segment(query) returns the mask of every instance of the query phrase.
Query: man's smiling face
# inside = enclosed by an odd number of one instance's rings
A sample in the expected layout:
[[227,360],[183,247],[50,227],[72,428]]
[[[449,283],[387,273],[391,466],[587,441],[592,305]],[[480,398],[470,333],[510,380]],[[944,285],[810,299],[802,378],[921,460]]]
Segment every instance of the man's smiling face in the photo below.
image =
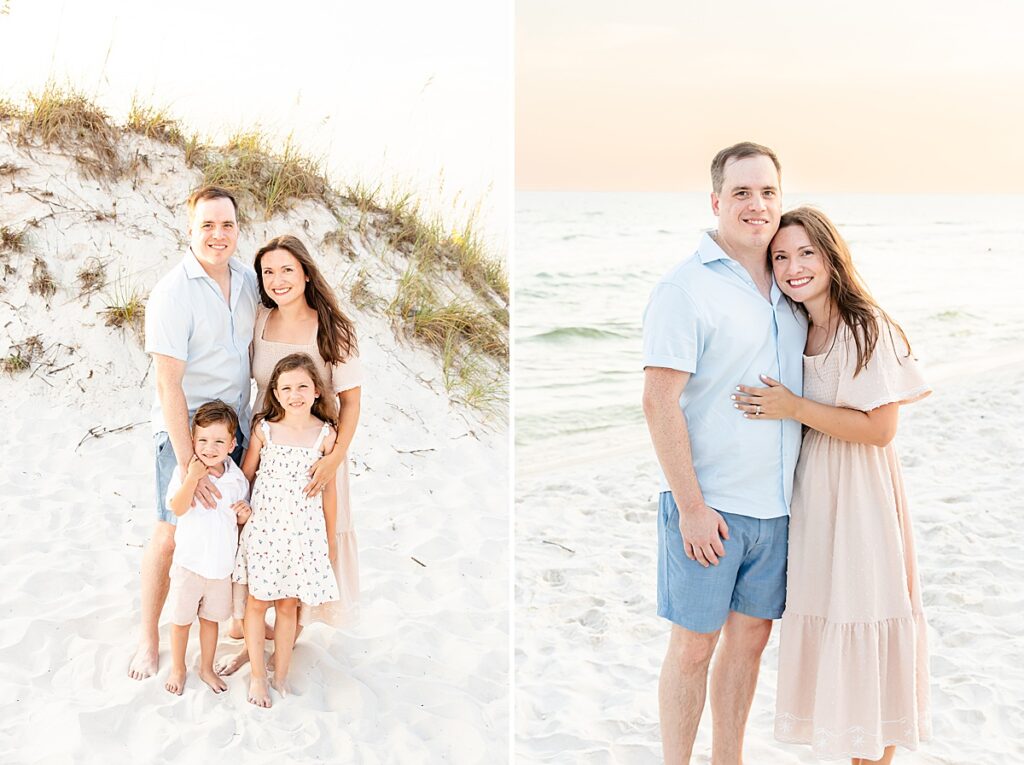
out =
[[718,232],[722,243],[725,247],[738,250],[767,249],[769,243],[777,231],[781,214],[781,196],[779,175],[771,159],[763,154],[730,160],[725,164],[722,191],[711,195],[714,214],[719,217]]
[[218,268],[226,264],[235,251],[238,240],[237,222],[234,206],[229,199],[220,197],[211,199],[201,199],[196,202],[190,224],[190,242],[192,251],[201,262],[210,267]]

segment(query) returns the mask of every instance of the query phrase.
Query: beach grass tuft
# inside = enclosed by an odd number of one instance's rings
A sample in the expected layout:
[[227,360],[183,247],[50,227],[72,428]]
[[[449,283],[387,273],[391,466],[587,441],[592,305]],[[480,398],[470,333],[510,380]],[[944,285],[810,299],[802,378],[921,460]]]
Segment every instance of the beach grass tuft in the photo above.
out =
[[201,165],[204,183],[223,186],[250,198],[267,219],[277,213],[287,211],[293,202],[304,200],[320,200],[333,211],[330,187],[321,164],[301,154],[290,138],[286,140],[282,152],[272,151],[269,137],[258,128],[239,132],[233,135],[222,149],[209,151]]
[[105,326],[131,330],[137,338],[141,338],[144,330],[145,312],[145,305],[142,294],[125,279],[119,279],[114,284],[108,298],[108,304],[100,314],[105,318]]
[[57,286],[44,260],[39,257],[35,257],[33,264],[32,280],[29,285],[29,289],[31,293],[37,294],[46,299],[50,298],[56,292]]
[[8,226],[0,226],[0,252],[20,252],[24,251],[26,243],[26,234],[24,229],[18,231]]
[[184,149],[186,145],[186,140],[179,122],[171,116],[167,108],[159,108],[142,104],[137,97],[133,97],[125,125],[126,129],[150,139],[154,139]]
[[9,375],[28,369],[32,362],[40,356],[43,350],[42,339],[39,334],[28,337],[20,343],[12,345],[7,356],[0,360],[0,370]]
[[29,93],[29,107],[20,114],[19,138],[23,141],[37,139],[45,145],[56,145],[70,153],[88,177],[95,179],[112,179],[118,177],[122,170],[117,148],[118,131],[105,112],[79,92],[59,86],[50,81],[39,94]]
[[97,291],[106,285],[106,269],[105,264],[95,258],[91,258],[83,268],[79,270],[77,276],[80,287],[80,296],[92,293]]

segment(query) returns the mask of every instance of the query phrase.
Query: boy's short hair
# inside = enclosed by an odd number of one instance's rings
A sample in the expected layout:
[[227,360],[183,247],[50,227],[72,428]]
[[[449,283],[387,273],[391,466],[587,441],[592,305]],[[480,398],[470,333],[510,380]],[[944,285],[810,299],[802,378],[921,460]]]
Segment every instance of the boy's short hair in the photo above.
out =
[[197,427],[207,427],[216,423],[221,422],[225,424],[231,437],[235,438],[239,430],[239,421],[236,413],[233,408],[220,400],[213,400],[200,406],[194,415],[191,432],[194,438]]
[[238,206],[235,198],[231,191],[223,187],[212,185],[206,185],[194,190],[190,195],[187,201],[187,207],[189,220],[191,221],[193,216],[196,204],[202,200],[209,200],[221,198],[228,199],[232,204],[237,218]]

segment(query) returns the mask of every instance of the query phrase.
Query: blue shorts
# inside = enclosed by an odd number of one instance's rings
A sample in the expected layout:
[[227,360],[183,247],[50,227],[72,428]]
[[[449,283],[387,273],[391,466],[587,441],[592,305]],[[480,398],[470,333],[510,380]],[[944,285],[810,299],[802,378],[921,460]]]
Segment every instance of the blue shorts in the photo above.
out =
[[[176,526],[177,517],[166,503],[167,490],[177,462],[169,436],[167,432],[154,433],[156,476],[156,498],[157,520],[166,522]],[[244,450],[241,440],[241,434],[239,434],[239,442],[231,455],[236,464],[240,466]]]
[[729,528],[729,539],[723,541],[726,554],[717,564],[706,567],[686,557],[679,525],[679,512],[671,492],[662,492],[659,500],[658,614],[680,626],[697,633],[713,633],[723,626],[731,610],[761,619],[779,619],[785,604],[789,517],[785,516],[769,519],[761,519],[721,512]]

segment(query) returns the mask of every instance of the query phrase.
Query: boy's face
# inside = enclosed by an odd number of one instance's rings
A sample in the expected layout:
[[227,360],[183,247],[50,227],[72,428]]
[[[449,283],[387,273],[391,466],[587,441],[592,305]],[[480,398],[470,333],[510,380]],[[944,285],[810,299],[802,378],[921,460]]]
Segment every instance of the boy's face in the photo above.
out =
[[217,466],[222,463],[234,449],[236,445],[235,438],[231,436],[227,424],[220,422],[215,422],[208,426],[196,426],[193,438],[194,451],[200,460],[209,467]]

